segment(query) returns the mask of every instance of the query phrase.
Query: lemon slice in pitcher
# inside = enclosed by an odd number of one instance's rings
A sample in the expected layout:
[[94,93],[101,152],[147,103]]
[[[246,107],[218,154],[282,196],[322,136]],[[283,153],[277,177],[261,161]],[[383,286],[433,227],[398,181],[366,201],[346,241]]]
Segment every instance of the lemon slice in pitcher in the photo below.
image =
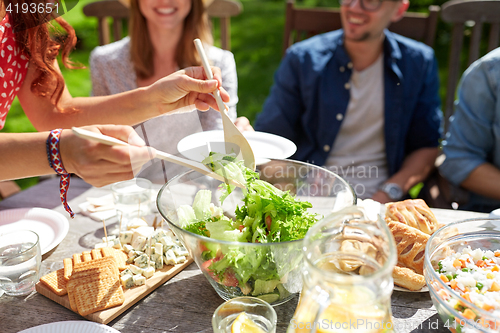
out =
[[236,318],[231,327],[231,333],[265,333],[245,312],[241,312]]
[[367,288],[360,286],[355,288],[345,289],[336,288],[335,293],[335,302],[329,305],[322,314],[321,313],[317,333],[346,333],[351,332],[362,333],[377,333],[391,331],[386,329],[388,327],[392,328],[392,324],[387,323],[390,318],[389,314],[375,299],[375,295]]

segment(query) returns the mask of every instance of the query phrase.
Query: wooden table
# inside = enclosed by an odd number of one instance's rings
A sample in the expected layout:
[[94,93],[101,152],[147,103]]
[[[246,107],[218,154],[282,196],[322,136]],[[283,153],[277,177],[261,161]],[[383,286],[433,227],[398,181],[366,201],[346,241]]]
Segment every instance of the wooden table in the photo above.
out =
[[[180,332],[184,333],[197,332],[211,332],[211,317],[216,308],[223,302],[194,263],[133,306],[127,311],[108,324],[121,332]],[[82,317],[41,295],[34,292],[26,297],[14,297],[3,295],[0,299],[0,331],[6,333],[15,332],[35,326],[58,321],[77,320],[84,320]],[[415,293],[394,291],[392,298],[392,309],[395,325],[405,325],[397,332],[448,332],[435,310],[427,292]],[[61,268],[63,259],[75,253],[90,249],[103,235],[102,224],[78,213],[75,219],[70,221],[69,233],[57,248],[44,256],[42,263],[42,274]],[[23,207],[40,207],[53,209],[69,217],[60,204],[58,192],[58,178],[52,178],[0,202],[0,210]],[[70,205],[76,212],[79,204],[85,201],[87,197],[97,197],[110,193],[109,188],[94,189],[79,179],[73,179],[69,191]],[[298,296],[290,301],[277,307],[278,323],[277,332],[285,332],[297,304]],[[487,216],[487,214],[459,211],[433,209],[439,221],[445,223],[462,219]]]

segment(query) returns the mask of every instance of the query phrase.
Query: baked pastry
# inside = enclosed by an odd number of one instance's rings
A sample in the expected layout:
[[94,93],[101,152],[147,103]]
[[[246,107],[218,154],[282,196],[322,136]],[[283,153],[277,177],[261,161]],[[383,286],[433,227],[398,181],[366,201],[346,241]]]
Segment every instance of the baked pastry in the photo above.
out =
[[403,266],[413,269],[416,273],[423,274],[425,246],[430,236],[421,231],[399,222],[393,221],[389,221],[388,226],[395,239],[398,256],[398,262]]
[[[357,256],[362,257],[366,255],[376,259],[377,253],[377,249],[371,243],[363,242],[356,240],[352,240],[350,239],[342,241],[340,251],[345,254],[352,254],[353,256]],[[342,271],[346,272],[350,272],[354,271],[359,268],[363,268],[365,265],[363,261],[352,259],[340,259],[339,262],[339,267]]]
[[400,222],[417,229],[429,235],[438,229],[438,223],[435,216],[423,199],[410,199],[402,201],[389,203],[386,204],[386,221],[391,220]]
[[425,284],[425,280],[423,275],[415,273],[413,270],[405,267],[395,266],[392,275],[394,280],[394,284],[412,291],[417,291],[421,289]]

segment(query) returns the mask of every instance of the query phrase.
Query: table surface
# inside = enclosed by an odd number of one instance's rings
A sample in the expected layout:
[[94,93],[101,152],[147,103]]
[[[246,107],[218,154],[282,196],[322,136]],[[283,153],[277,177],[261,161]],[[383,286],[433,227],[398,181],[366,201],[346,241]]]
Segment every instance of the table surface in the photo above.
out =
[[[223,301],[216,293],[194,263],[127,310],[108,325],[124,333],[131,332],[181,332],[185,333],[196,332],[211,332],[211,317],[214,311]],[[24,297],[13,297],[4,295],[0,297],[0,331],[6,333],[15,332],[39,325],[60,321],[77,320],[86,320],[80,316],[36,292]],[[392,311],[397,332],[449,332],[443,325],[433,306],[428,292],[415,293],[394,291],[392,297]],[[62,260],[82,251],[91,249],[104,234],[102,223],[76,213],[76,218],[70,221],[69,233],[57,248],[43,256],[41,275],[63,267]],[[60,204],[58,186],[58,178],[51,178],[0,202],[0,210],[24,207],[41,207],[55,210],[69,217]],[[94,188],[77,178],[73,178],[69,191],[70,206],[78,213],[78,204],[85,202],[87,197],[99,197],[110,193],[109,187]],[[297,296],[290,301],[282,305],[275,307],[278,317],[277,333],[285,332],[292,317],[298,301]],[[433,209],[438,221],[442,223],[477,217],[487,217],[487,214],[473,212]],[[109,233],[109,228],[118,227],[116,223],[107,226]]]

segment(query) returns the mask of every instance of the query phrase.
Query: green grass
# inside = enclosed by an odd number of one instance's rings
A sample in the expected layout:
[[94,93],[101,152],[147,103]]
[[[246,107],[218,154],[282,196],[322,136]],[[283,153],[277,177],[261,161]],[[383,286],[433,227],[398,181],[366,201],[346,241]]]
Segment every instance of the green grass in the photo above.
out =
[[[243,8],[242,14],[231,19],[231,43],[237,66],[239,86],[238,92],[239,98],[237,109],[239,115],[246,116],[253,122],[260,111],[263,104],[273,82],[273,75],[278,66],[281,59],[284,27],[285,9],[285,0],[242,0]],[[78,41],[76,49],[71,55],[72,60],[83,65],[85,69],[70,70],[62,68],[63,74],[70,93],[74,96],[89,96],[91,88],[91,84],[88,66],[88,57],[93,48],[98,45],[97,30],[97,19],[85,17],[82,11],[84,5],[95,0],[80,0],[76,7],[63,16],[76,30]],[[440,23],[435,48],[439,66],[439,71],[442,84],[441,95],[444,100],[448,52],[450,38],[450,29],[444,23]],[[23,112],[17,99],[13,103],[4,128],[1,132],[31,132],[36,131]],[[296,0],[299,6],[335,6],[337,2],[329,0]],[[434,1],[420,0],[412,0],[410,9],[416,11],[424,10]],[[37,181],[22,182],[21,186],[28,186]],[[218,30],[216,26],[215,35],[217,41]]]

